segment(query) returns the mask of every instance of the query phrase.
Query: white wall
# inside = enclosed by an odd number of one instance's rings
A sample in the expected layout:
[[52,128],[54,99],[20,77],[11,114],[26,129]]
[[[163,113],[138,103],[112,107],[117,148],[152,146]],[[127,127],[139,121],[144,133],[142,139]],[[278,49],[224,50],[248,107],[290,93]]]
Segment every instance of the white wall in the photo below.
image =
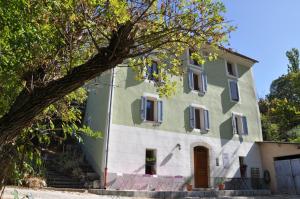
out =
[[[238,138],[234,140],[222,140],[201,135],[196,135],[163,131],[118,125],[112,124],[111,129],[109,146],[108,169],[108,173],[144,174],[145,170],[145,154],[146,148],[157,150],[157,175],[162,176],[175,176],[179,175],[187,177],[192,176],[193,172],[193,148],[196,146],[204,146],[209,149],[210,173],[210,177],[240,177],[239,166],[239,156],[246,156],[245,162],[248,166],[248,178],[250,175],[250,167],[259,167],[262,174],[260,154],[258,147],[255,143],[245,142],[240,142]],[[224,153],[228,153],[230,158],[230,169],[224,169],[222,154]],[[216,158],[219,158],[220,165],[216,167]],[[175,146],[179,143],[182,146],[180,151]]]

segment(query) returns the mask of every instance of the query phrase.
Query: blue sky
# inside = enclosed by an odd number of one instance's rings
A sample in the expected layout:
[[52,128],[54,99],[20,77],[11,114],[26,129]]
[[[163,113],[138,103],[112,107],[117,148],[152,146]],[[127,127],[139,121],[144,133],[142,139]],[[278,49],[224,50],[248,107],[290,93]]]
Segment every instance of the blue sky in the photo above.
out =
[[254,65],[254,75],[257,93],[258,97],[263,97],[269,93],[269,88],[272,81],[281,75],[287,72],[287,67],[288,61],[285,55],[286,51],[294,47],[299,49],[300,37],[300,0],[222,0],[227,8],[226,19],[231,20],[231,24],[237,26],[237,30],[231,34],[230,41],[230,47],[238,52],[260,61]]

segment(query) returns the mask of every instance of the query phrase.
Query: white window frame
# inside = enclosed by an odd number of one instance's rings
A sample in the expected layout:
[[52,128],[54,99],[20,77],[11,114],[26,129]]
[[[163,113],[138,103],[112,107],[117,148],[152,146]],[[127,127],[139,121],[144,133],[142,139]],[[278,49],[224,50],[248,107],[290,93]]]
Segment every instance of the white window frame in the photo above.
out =
[[[195,90],[194,88],[191,90],[192,92],[193,93],[201,95],[205,95],[206,94],[208,89],[205,91],[203,91],[201,90],[203,85],[202,86],[203,82],[202,77],[202,73],[204,73],[204,70],[198,67],[198,68],[193,67],[189,67],[189,70],[190,70],[194,73],[192,74],[196,74],[198,77],[199,90]],[[188,75],[189,76],[189,71],[188,70]],[[188,82],[189,80],[189,78],[190,77],[188,77]],[[207,76],[206,74],[206,78],[207,80]],[[207,86],[208,86],[207,82],[206,85]],[[190,84],[190,82],[187,83]],[[194,85],[194,82],[193,83]]]
[[[158,95],[149,93],[143,93],[143,95],[142,96],[146,98],[146,104],[148,100],[154,101],[154,119],[153,121],[149,120],[147,120],[147,112],[145,114],[145,121],[142,122],[147,123],[152,123],[159,124],[160,122],[158,120],[158,102],[161,101],[162,101],[159,97]],[[143,111],[147,111],[148,110],[146,109]]]
[[[234,135],[241,136],[247,136],[249,133],[249,127],[247,124],[247,131],[248,131],[246,135],[244,132],[244,128],[243,117],[246,117],[247,120],[247,118],[244,114],[233,112],[232,111],[232,116],[237,117],[238,123],[235,128],[238,129],[235,133],[234,131]],[[231,119],[233,119],[232,117]]]
[[[240,91],[239,82],[235,79],[228,79],[228,84],[230,99],[230,101],[234,103],[240,104],[241,102],[241,98]],[[230,82],[236,82],[237,83],[237,87],[238,89],[237,90],[239,98],[239,100],[238,101],[232,100],[231,89]]]
[[[205,106],[197,104],[191,104],[190,106],[194,108],[194,113],[193,111],[194,116],[193,117],[195,121],[195,109],[199,109],[200,111],[200,129],[194,128],[193,131],[196,132],[209,132],[210,130],[210,128],[209,129],[205,129],[205,121],[204,117],[205,119],[204,113],[205,115],[204,110],[210,111],[205,107]],[[194,120],[194,122],[194,127],[196,124]],[[209,118],[209,122],[211,121],[209,117],[208,120]],[[208,125],[210,126],[210,124]]]
[[[226,75],[231,78],[238,79],[239,75],[238,72],[238,68],[236,63],[228,60],[224,59],[225,63],[225,67]],[[227,66],[227,63],[231,63],[233,67],[234,73],[236,74],[235,76],[230,74],[229,74]]]

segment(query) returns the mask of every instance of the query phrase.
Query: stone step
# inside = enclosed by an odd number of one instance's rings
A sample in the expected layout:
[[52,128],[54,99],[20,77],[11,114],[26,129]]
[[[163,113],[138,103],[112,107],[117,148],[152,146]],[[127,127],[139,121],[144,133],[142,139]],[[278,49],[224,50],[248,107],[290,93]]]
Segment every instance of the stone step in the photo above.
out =
[[81,179],[64,178],[47,178],[47,182],[68,182],[73,183],[73,182],[77,183],[78,182],[83,182],[79,180]]
[[59,188],[65,188],[80,189],[85,188],[84,185],[75,185],[61,184],[49,184],[48,187]]
[[68,181],[48,181],[47,179],[47,184],[52,184],[53,185],[57,184],[62,185],[83,185],[84,183],[83,182],[73,181],[74,182],[70,181],[72,182]]

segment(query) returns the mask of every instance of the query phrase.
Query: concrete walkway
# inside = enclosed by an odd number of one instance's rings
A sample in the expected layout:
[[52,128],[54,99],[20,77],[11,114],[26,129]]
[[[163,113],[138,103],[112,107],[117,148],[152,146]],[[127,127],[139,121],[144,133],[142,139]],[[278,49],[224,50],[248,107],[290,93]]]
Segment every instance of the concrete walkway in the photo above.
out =
[[[130,197],[119,196],[109,195],[111,196],[103,195],[99,195],[91,194],[86,191],[87,192],[82,192],[56,191],[55,190],[39,189],[37,190],[24,188],[14,187],[7,187],[5,190],[3,199],[15,199],[14,196],[17,192],[18,193],[19,199],[88,199],[137,199],[137,197],[134,198]],[[273,196],[268,196],[262,197],[258,196],[252,197],[254,196],[244,197],[218,197],[222,199],[227,199],[231,198],[236,199],[287,199],[300,199],[300,195],[296,196],[286,195],[277,195]],[[196,197],[186,197],[186,199],[199,199]],[[210,199],[215,198],[213,197],[209,197]],[[139,199],[143,199],[140,196]]]

